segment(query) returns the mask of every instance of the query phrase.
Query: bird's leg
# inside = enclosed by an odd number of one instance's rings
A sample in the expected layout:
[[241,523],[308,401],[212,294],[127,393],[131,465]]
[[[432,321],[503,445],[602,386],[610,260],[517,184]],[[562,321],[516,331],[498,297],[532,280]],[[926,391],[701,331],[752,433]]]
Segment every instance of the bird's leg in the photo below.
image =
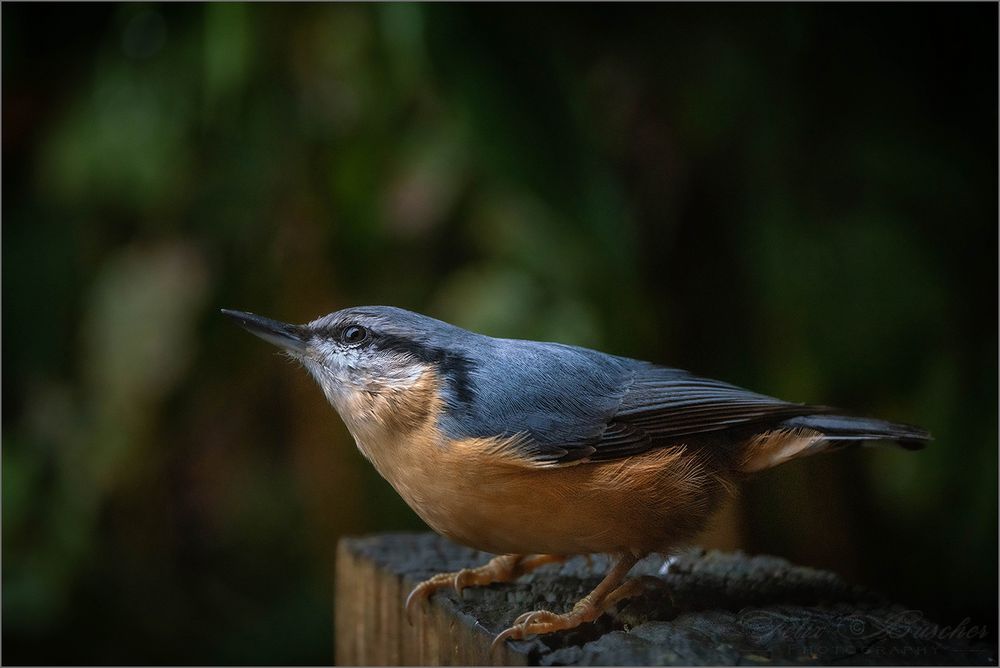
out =
[[559,614],[544,610],[540,610],[524,613],[514,620],[512,626],[497,635],[493,642],[494,649],[508,639],[522,639],[530,635],[536,635],[574,628],[584,623],[595,620],[619,601],[635,594],[641,587],[635,586],[635,581],[621,584],[629,571],[640,558],[629,553],[621,556],[602,581],[593,591],[578,602],[569,613]]
[[418,605],[439,589],[452,588],[459,594],[466,586],[480,586],[495,583],[509,582],[546,564],[564,562],[568,557],[561,555],[501,555],[494,558],[484,565],[474,568],[454,572],[438,574],[416,586],[407,597],[405,607],[408,620],[412,623],[413,612]]

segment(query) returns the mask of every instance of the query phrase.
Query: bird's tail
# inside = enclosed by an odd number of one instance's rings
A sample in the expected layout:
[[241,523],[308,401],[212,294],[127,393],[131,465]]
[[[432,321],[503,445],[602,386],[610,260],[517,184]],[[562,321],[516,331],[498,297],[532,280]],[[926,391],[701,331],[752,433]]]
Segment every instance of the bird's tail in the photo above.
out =
[[791,418],[782,423],[782,427],[810,429],[821,433],[830,441],[843,443],[873,441],[884,441],[895,442],[907,449],[916,450],[925,447],[932,438],[931,434],[925,430],[914,426],[875,419],[833,415],[818,414]]
[[875,419],[823,414],[816,414],[790,418],[778,424],[774,429],[758,435],[747,444],[742,466],[743,471],[750,472],[769,468],[789,460],[821,452],[827,452],[857,445],[868,445],[883,442],[894,442],[909,450],[917,450],[925,447],[932,438],[929,432],[918,427]]

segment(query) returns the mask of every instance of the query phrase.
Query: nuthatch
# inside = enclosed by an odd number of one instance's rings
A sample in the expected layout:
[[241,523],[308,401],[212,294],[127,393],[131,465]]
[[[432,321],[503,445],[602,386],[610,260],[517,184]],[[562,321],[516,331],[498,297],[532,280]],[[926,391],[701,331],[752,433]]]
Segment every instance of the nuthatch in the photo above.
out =
[[406,600],[407,613],[438,589],[507,582],[541,565],[579,554],[610,553],[617,558],[604,580],[566,614],[538,610],[521,615],[494,642],[568,629],[592,620],[637,589],[624,578],[636,562],[649,553],[670,553],[704,526],[726,490],[745,476],[799,457],[870,441],[895,441],[909,449],[921,448],[930,438],[928,431],[875,419],[843,416],[826,407],[791,403],[678,370],[569,345],[487,337],[398,307],[371,306],[343,309],[304,325],[290,325],[247,313],[223,310],[250,332],[282,348],[313,376],[352,434],[360,451],[431,528],[454,541],[499,555],[482,567],[438,575],[418,585]]

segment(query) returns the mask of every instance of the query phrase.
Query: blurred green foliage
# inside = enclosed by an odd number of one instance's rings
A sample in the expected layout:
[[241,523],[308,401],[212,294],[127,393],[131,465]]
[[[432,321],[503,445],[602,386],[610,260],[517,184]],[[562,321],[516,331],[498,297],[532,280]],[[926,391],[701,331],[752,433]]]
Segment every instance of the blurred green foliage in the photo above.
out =
[[791,399],[824,403],[929,427],[938,439],[925,452],[859,451],[793,463],[753,480],[709,543],[771,552],[845,573],[943,621],[997,624],[997,5],[543,6],[385,5],[5,5],[3,9],[3,649],[6,663],[325,663],[332,658],[332,550],[340,534],[421,526],[355,451],[344,428],[305,375],[216,315],[223,305],[299,322],[354,303],[388,303],[423,311],[487,333],[573,342],[687,368]]

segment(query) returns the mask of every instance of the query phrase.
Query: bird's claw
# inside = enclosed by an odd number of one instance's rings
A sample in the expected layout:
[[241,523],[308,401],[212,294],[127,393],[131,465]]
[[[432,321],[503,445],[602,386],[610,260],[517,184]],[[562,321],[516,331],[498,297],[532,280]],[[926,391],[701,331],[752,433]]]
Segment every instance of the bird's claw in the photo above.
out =
[[549,634],[556,631],[572,629],[583,623],[591,621],[601,614],[601,610],[593,610],[589,608],[576,608],[567,614],[559,614],[544,610],[537,610],[524,613],[516,618],[510,627],[498,634],[494,639],[491,645],[491,651],[495,651],[499,647],[508,639],[517,640],[522,640],[529,636]]
[[463,569],[455,573],[452,583],[452,587],[459,596],[461,596],[462,590],[471,584],[475,584],[475,573],[469,569]]
[[[520,640],[533,635],[542,635],[576,628],[582,624],[596,620],[603,614],[614,608],[617,603],[642,591],[647,582],[644,578],[619,584],[609,593],[600,592],[600,587],[582,599],[567,613],[559,614],[544,610],[531,611],[519,615],[510,626],[495,637],[491,645],[491,652],[497,650],[507,639]],[[617,584],[618,575],[611,573],[606,578],[604,583]],[[633,562],[618,562],[626,566],[618,570],[626,570]]]
[[404,605],[405,615],[410,626],[414,626],[414,609],[428,598],[432,590],[429,591],[425,586],[429,582],[423,582],[415,587],[408,595]]
[[475,568],[466,568],[455,572],[438,574],[418,584],[409,594],[404,605],[406,617],[410,625],[414,625],[414,613],[419,604],[428,599],[435,592],[441,589],[453,588],[459,596],[466,587],[478,585],[484,585],[496,582],[506,582],[518,576],[522,571],[517,568],[517,563],[522,558],[511,555],[504,555],[493,559],[485,565]]
[[468,569],[455,573],[447,573],[435,575],[431,578],[420,583],[409,593],[404,604],[405,613],[408,623],[412,626],[414,623],[414,613],[417,607],[429,598],[435,591],[452,586],[459,581],[459,577]]
[[519,639],[523,638],[523,635],[518,635],[521,627],[513,626],[498,634],[492,641],[490,651],[494,653],[509,639]]

